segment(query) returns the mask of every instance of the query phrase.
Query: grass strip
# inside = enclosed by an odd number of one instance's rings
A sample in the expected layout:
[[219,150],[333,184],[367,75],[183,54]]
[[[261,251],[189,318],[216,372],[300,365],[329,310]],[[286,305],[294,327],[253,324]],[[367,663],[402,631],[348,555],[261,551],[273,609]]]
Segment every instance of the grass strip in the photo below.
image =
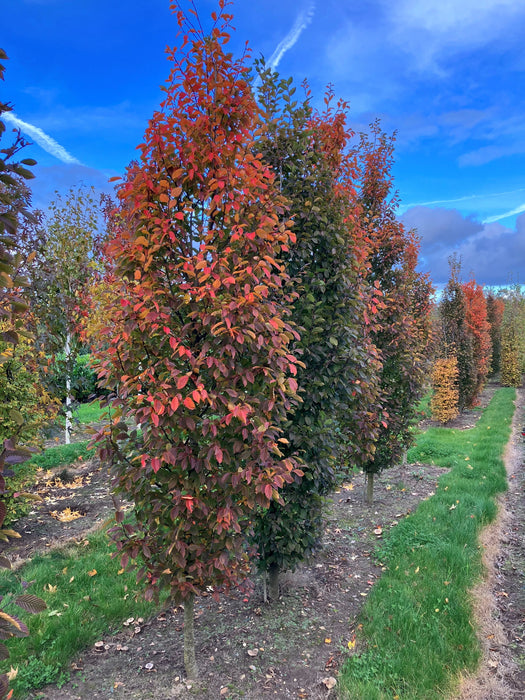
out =
[[77,421],[81,424],[89,424],[101,421],[103,415],[107,409],[101,407],[99,399],[91,402],[78,405],[73,412],[73,420]]
[[89,459],[95,455],[94,449],[88,450],[89,440],[79,442],[55,446],[48,448],[44,451],[31,457],[27,462],[38,467],[47,470],[71,464],[78,461],[79,459],[84,460]]
[[120,572],[118,559],[111,559],[106,531],[98,531],[78,545],[57,549],[36,557],[16,573],[2,569],[0,573],[0,594],[22,591],[22,580],[32,582],[26,591],[42,597],[48,605],[48,610],[36,615],[27,615],[14,605],[7,611],[25,620],[31,636],[9,640],[10,657],[1,664],[0,673],[18,666],[18,674],[12,683],[16,698],[24,698],[29,690],[39,688],[49,683],[63,684],[69,677],[69,664],[74,657],[98,640],[106,640],[119,629],[124,621],[130,617],[147,617],[155,611],[155,605],[144,601],[139,592],[134,572]]
[[481,553],[478,538],[479,531],[495,518],[497,510],[495,496],[507,489],[507,481],[502,455],[509,438],[514,407],[515,389],[498,389],[474,428],[465,431],[442,428],[430,429],[420,435],[408,454],[408,461],[430,463],[451,468],[440,479],[435,493],[388,534],[377,553],[386,570],[372,590],[362,613],[358,652],[347,660],[339,675],[339,694],[341,698],[357,700],[422,700],[441,699],[454,689],[460,671],[475,668],[480,658],[480,649],[473,624],[469,593],[482,573]]

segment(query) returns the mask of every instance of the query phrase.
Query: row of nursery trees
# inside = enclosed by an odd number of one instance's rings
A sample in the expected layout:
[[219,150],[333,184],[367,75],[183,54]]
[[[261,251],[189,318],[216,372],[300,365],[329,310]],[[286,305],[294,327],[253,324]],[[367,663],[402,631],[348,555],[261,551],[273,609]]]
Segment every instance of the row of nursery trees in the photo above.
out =
[[431,409],[433,417],[444,424],[457,417],[465,408],[475,406],[488,377],[498,375],[503,386],[520,386],[525,368],[525,301],[519,285],[493,293],[484,293],[483,288],[472,279],[465,283],[461,283],[461,262],[454,256],[450,261],[450,278],[444,290],[434,318],[436,356],[431,373],[432,389]]
[[278,597],[280,572],[307,558],[322,539],[321,498],[333,490],[345,468],[361,467],[368,475],[370,501],[374,475],[397,462],[410,442],[412,425],[425,374],[430,340],[430,281],[417,271],[418,241],[396,218],[391,174],[393,143],[376,124],[357,140],[348,125],[348,108],[328,90],[322,111],[315,109],[307,85],[303,100],[296,100],[294,87],[259,61],[252,72],[245,56],[239,59],[226,52],[230,17],[222,1],[210,35],[203,34],[196,16],[176,10],[182,35],[180,46],[167,52],[172,66],[161,108],[150,120],[137,161],[132,163],[118,189],[118,205],[111,214],[104,273],[92,291],[92,314],[87,325],[103,386],[108,390],[112,421],[100,431],[102,458],[111,464],[115,493],[135,503],[135,517],[131,522],[118,505],[113,535],[124,567],[139,559],[149,599],[165,589],[185,607],[185,660],[188,677],[197,675],[193,641],[193,609],[195,596],[245,583],[254,558],[267,583],[270,598]]
[[[231,16],[221,0],[210,34],[205,34],[195,13],[184,14],[176,4],[181,44],[167,53],[172,66],[162,105],[149,122],[139,154],[117,188],[118,202],[96,205],[90,192],[80,190],[55,200],[47,217],[30,210],[30,160],[16,160],[24,143],[19,134],[2,152],[0,164],[1,344],[0,469],[28,458],[15,442],[30,443],[61,400],[66,399],[66,434],[70,427],[70,405],[77,374],[75,356],[89,345],[108,406],[108,421],[98,435],[100,455],[111,467],[116,507],[116,526],[112,532],[123,567],[138,563],[148,599],[165,590],[185,607],[185,660],[188,677],[197,676],[193,639],[194,596],[245,585],[255,560],[273,600],[279,595],[279,574],[307,558],[319,545],[322,533],[321,502],[353,468],[367,474],[367,500],[372,503],[374,475],[400,462],[409,444],[433,349],[430,279],[417,271],[419,240],[398,221],[391,173],[394,143],[376,123],[358,138],[348,126],[348,106],[328,90],[321,110],[315,108],[307,85],[300,101],[290,80],[283,80],[261,61],[250,67],[248,53],[238,59],[226,51]],[[480,291],[474,282],[461,286],[457,265],[440,307],[443,361],[456,362],[450,392],[462,387],[462,371],[471,383],[456,402],[460,409],[473,403],[497,357],[505,367],[507,326],[515,318],[516,372],[523,357],[523,299],[518,293],[505,299],[486,299],[492,341],[479,317]],[[23,634],[28,630],[3,618],[2,631]],[[134,516],[125,518],[119,498],[134,502]],[[42,604],[34,596],[20,604],[36,612]],[[476,359],[475,369],[464,370],[467,356]],[[0,688],[0,698],[7,694],[7,680]],[[6,514],[0,500],[0,526]]]

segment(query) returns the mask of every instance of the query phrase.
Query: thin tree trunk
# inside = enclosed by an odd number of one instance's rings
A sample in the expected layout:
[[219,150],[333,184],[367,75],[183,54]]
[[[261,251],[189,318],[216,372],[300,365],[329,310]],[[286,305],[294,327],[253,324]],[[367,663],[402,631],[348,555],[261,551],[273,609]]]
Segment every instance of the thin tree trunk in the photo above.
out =
[[65,431],[65,443],[70,445],[72,424],[72,415],[71,406],[72,402],[71,389],[71,336],[69,331],[66,336],[65,349],[66,375],[66,408]]
[[366,472],[366,480],[365,501],[368,506],[373,504],[374,480],[374,472]]
[[184,664],[187,678],[190,680],[196,680],[198,676],[198,671],[195,654],[194,627],[194,595],[192,594],[184,600]]
[[280,588],[280,567],[276,564],[271,564],[268,569],[268,596],[271,601],[275,601],[279,598]]

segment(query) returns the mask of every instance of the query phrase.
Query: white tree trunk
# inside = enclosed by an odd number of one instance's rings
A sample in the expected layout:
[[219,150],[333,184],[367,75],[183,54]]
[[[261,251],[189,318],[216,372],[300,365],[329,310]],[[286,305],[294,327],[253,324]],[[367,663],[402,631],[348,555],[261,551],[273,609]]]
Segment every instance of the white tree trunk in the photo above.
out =
[[70,363],[71,351],[71,336],[69,331],[66,336],[65,349],[66,375],[66,408],[65,431],[65,444],[70,444],[71,439],[72,419],[72,413],[71,406],[72,402],[71,389],[71,367]]

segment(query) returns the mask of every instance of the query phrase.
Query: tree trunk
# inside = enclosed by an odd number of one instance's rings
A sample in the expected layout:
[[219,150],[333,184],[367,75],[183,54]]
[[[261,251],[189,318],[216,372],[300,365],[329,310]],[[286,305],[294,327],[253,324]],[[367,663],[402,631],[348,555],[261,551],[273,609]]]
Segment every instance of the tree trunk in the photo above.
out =
[[275,601],[279,598],[280,586],[280,568],[276,563],[269,565],[268,572],[268,596],[271,601]]
[[364,496],[365,496],[365,501],[367,505],[373,505],[374,479],[374,472],[366,472],[366,488]]
[[65,430],[65,444],[70,444],[72,423],[72,415],[71,406],[72,402],[71,389],[71,336],[69,331],[66,336],[65,348],[64,353],[65,353],[66,373],[66,407]]
[[196,680],[198,676],[198,670],[196,662],[195,653],[194,628],[194,601],[195,597],[192,593],[189,597],[184,600],[184,664],[187,678],[190,680]]

